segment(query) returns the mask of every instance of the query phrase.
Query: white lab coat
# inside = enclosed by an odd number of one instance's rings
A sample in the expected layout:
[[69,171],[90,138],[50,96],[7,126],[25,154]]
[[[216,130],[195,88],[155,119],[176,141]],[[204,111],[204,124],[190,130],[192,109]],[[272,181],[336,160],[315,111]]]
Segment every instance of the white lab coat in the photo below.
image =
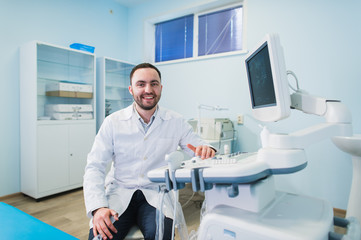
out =
[[[126,209],[134,192],[138,189],[142,190],[149,204],[159,209],[158,194],[159,184],[153,183],[147,178],[147,171],[166,165],[165,159],[165,155],[177,150],[178,145],[191,156],[195,154],[185,146],[189,143],[196,146],[205,144],[193,130],[191,126],[178,114],[174,112],[160,107],[149,130],[145,133],[143,128],[132,105],[128,107],[118,111],[106,117],[96,137],[91,151],[88,155],[87,164],[84,177],[84,193],[87,215],[92,218],[92,211],[101,207],[107,207],[116,211],[120,216]],[[112,167],[105,180],[107,165],[113,160]],[[164,213],[169,217],[170,213]],[[90,227],[92,227],[92,221],[90,221]]]

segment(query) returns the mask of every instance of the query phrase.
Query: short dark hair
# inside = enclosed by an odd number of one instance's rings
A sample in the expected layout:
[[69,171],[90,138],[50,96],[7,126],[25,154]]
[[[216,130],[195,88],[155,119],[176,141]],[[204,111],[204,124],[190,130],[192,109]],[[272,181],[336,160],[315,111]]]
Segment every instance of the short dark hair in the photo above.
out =
[[142,63],[140,64],[139,64],[134,67],[133,68],[130,74],[130,86],[132,83],[132,78],[135,71],[139,69],[146,68],[151,68],[157,71],[158,74],[160,79],[161,79],[161,73],[158,68],[157,68],[153,65],[149,63]]

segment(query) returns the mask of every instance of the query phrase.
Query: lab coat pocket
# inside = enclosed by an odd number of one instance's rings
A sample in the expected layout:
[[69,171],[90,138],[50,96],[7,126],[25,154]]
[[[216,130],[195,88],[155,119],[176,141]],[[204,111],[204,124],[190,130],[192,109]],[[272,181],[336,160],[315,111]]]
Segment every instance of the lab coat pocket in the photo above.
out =
[[105,189],[106,195],[109,195],[115,192],[116,188],[115,184],[116,185],[114,182],[109,183],[106,187],[106,191]]

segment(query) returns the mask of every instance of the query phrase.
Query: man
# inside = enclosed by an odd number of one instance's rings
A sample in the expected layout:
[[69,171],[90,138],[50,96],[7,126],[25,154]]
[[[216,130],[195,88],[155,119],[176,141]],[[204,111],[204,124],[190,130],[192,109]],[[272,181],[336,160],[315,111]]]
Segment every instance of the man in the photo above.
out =
[[[123,239],[133,225],[137,224],[146,239],[154,239],[156,230],[156,208],[159,208],[158,201],[159,184],[153,183],[147,178],[148,171],[166,165],[165,155],[175,151],[179,145],[187,154],[199,156],[203,159],[215,156],[215,150],[205,144],[193,131],[191,126],[177,113],[162,108],[158,106],[162,91],[161,74],[156,67],[148,63],[143,63],[134,67],[130,75],[130,82],[129,91],[134,99],[134,103],[128,107],[112,114],[105,119],[96,137],[91,151],[88,155],[84,178],[84,193],[87,215],[92,218],[89,239],[100,234],[103,239]],[[166,216],[164,224],[164,239],[171,239],[172,220],[171,216]],[[112,167],[105,180],[107,165],[112,161]]]

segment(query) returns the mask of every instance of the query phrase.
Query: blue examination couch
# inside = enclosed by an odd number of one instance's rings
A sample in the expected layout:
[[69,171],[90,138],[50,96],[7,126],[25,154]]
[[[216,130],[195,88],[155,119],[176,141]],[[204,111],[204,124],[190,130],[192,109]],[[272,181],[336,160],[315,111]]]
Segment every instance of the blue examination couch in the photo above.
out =
[[50,240],[48,239],[57,240],[74,240],[78,238],[76,238],[62,231],[39,220],[20,210],[5,203],[0,202],[0,239],[13,240]]

